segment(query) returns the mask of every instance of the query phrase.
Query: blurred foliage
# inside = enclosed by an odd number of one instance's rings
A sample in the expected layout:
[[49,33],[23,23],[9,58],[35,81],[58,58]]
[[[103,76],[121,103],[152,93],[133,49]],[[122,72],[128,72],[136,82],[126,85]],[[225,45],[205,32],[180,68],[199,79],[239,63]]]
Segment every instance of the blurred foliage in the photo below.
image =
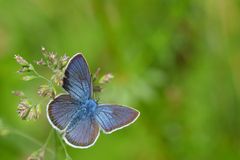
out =
[[[141,116],[133,125],[110,135],[101,134],[95,146],[85,150],[66,147],[73,159],[111,159],[120,160],[124,159],[139,160],[147,159],[158,160],[200,160],[204,159],[233,160],[240,159],[240,70],[240,21],[240,2],[236,0],[202,0],[179,0],[128,0],[115,1],[105,0],[101,1],[95,0],[85,1],[27,0],[23,1],[11,0],[0,0],[0,111],[1,125],[7,125],[33,137],[43,143],[46,139],[51,128],[45,116],[34,122],[21,121],[16,112],[18,99],[11,95],[11,91],[24,88],[24,92],[37,102],[39,99],[33,86],[41,85],[41,80],[34,80],[30,83],[20,81],[20,77],[16,73],[18,66],[13,58],[15,54],[20,54],[29,61],[41,59],[39,49],[43,46],[62,55],[66,54],[71,56],[78,52],[83,52],[93,73],[100,66],[103,72],[111,72],[116,77],[104,88],[99,101],[130,105],[141,111]],[[25,138],[11,133],[0,135],[0,151],[1,159],[20,160],[27,159],[28,155],[37,150],[39,146]],[[59,153],[52,158],[59,159],[64,159],[64,154],[62,148],[54,147]],[[39,72],[48,76],[49,71],[44,68],[40,68]],[[51,146],[59,146],[59,142],[52,139]]]

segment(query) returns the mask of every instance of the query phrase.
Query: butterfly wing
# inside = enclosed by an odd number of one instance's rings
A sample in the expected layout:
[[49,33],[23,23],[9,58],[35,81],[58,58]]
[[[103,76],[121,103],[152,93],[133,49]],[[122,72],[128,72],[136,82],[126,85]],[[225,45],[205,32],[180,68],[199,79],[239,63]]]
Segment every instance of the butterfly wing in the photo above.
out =
[[140,113],[136,110],[131,108],[118,105],[114,105],[102,104],[98,106],[97,111],[95,115],[95,118],[105,133],[112,133],[112,132],[127,126],[134,122],[138,117]]
[[63,88],[74,98],[82,102],[83,102],[90,98],[92,94],[92,88],[91,77],[87,63],[82,54],[76,54],[69,62],[65,71],[65,76],[63,79]]
[[67,129],[65,134],[64,137],[65,142],[71,146],[77,148],[87,148],[93,145],[96,141],[99,135],[99,126],[94,118],[93,118],[90,117],[83,120],[77,120],[75,123],[74,127],[69,128]]
[[70,122],[75,113],[80,102],[79,102],[74,99],[69,95],[61,95],[57,97],[52,101],[51,100],[47,107],[47,116],[49,121],[52,125],[55,128],[59,130],[64,130],[66,127]]

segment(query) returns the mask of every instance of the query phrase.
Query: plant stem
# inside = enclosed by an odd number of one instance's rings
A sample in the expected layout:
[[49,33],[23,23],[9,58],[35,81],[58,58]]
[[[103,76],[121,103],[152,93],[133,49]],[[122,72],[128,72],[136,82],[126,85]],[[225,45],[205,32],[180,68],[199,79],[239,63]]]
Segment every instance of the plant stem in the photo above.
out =
[[52,154],[54,154],[54,152],[50,149],[45,146],[45,144],[43,144],[39,141],[32,137],[20,131],[15,129],[10,129],[9,127],[10,133],[11,133],[22,137],[29,140],[30,141],[35,144],[39,146],[44,146],[46,150],[47,151]]
[[53,129],[51,129],[51,130],[42,148],[45,148],[43,149],[47,148],[47,146],[51,137],[53,133]]
[[51,81],[37,72],[34,68],[33,71],[37,77],[38,77],[45,80],[54,88],[52,82],[53,81]]
[[20,136],[26,139],[27,139],[32,142],[39,146],[42,146],[42,143],[34,138],[20,131],[16,130],[10,130],[10,133],[12,133],[16,135]]
[[56,133],[59,139],[63,149],[64,149],[65,155],[67,160],[72,160],[71,156],[68,154],[66,147],[62,139],[58,133]]
[[58,160],[58,154],[56,153],[58,153],[57,140],[57,134],[55,130],[54,139],[54,149],[55,153],[54,160]]

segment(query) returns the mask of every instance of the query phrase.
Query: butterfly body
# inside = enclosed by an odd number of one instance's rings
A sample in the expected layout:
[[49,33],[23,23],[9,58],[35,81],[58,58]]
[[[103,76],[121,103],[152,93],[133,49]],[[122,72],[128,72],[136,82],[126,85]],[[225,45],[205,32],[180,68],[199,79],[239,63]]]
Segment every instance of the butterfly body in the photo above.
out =
[[73,116],[71,121],[70,121],[68,126],[67,129],[68,130],[72,130],[72,128],[75,128],[77,120],[78,121],[82,121],[87,120],[90,116],[90,118],[94,118],[97,106],[97,102],[96,104],[95,100],[89,99],[91,100],[87,100],[86,103],[82,104],[79,104],[78,108]]
[[132,108],[119,105],[105,104],[98,104],[96,100],[92,99],[93,92],[93,88],[92,84],[91,77],[87,63],[82,54],[76,54],[70,61],[65,71],[65,76],[63,80],[63,87],[69,94],[62,94],[58,96],[52,101],[48,103],[47,110],[47,116],[50,123],[54,128],[62,132],[64,132],[63,137],[66,143],[73,147],[78,148],[87,148],[93,145],[96,141],[98,137],[101,129],[105,133],[109,134],[117,130],[127,126],[132,123],[137,119],[139,115],[138,111]]

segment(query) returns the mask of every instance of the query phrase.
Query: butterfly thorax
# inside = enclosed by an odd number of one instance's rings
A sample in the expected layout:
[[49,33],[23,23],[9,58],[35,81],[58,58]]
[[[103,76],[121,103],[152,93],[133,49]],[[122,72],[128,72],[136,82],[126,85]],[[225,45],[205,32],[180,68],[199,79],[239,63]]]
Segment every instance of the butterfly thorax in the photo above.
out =
[[94,116],[97,106],[97,104],[95,100],[90,99],[85,102],[86,103],[81,103],[73,116],[73,117],[69,124],[67,128],[68,128],[68,130],[74,129],[77,124],[76,123],[76,122],[92,119]]
[[83,106],[84,109],[85,107],[86,112],[90,113],[94,113],[97,107],[97,102],[95,100],[91,99],[87,100]]

